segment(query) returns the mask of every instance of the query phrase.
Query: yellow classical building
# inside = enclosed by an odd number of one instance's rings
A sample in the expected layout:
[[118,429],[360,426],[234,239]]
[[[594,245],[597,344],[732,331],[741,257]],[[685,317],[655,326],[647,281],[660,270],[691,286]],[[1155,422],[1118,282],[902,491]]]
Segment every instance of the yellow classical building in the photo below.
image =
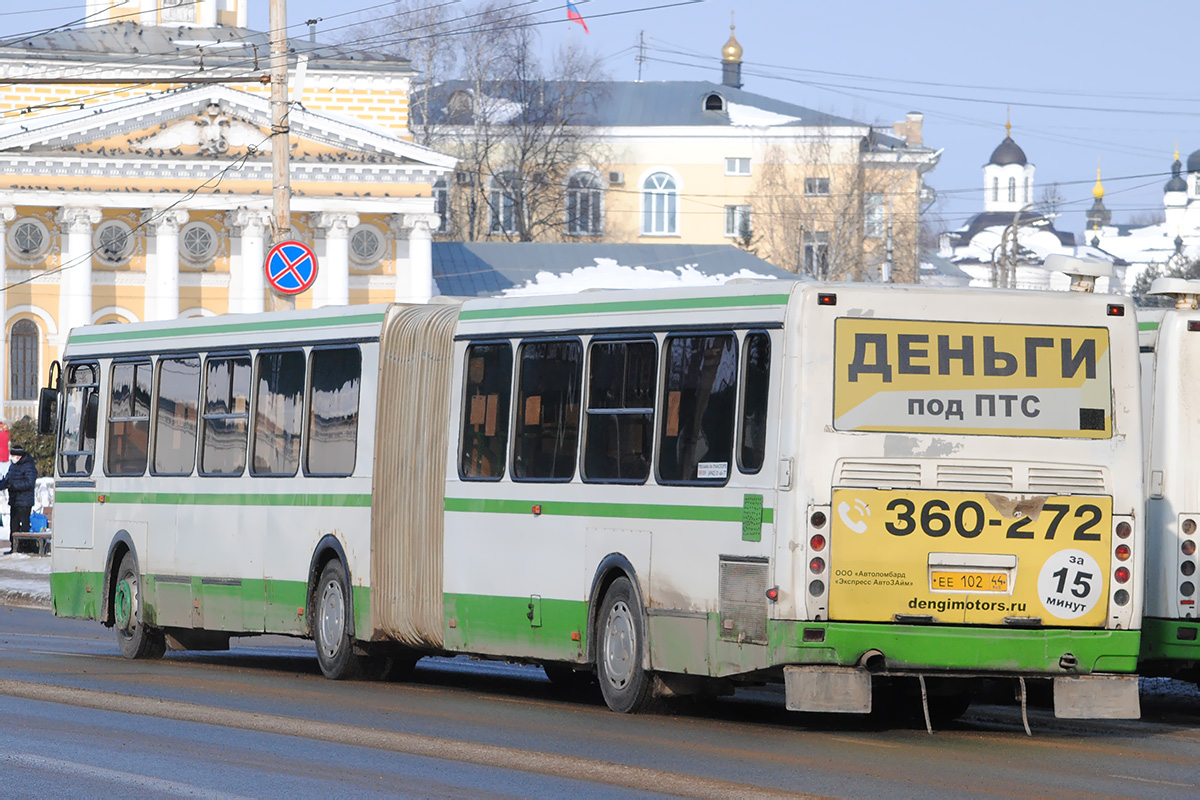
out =
[[[87,27],[32,36],[0,46],[0,278],[5,294],[0,370],[4,409],[9,419],[31,413],[37,388],[71,328],[82,324],[137,321],[263,310],[267,299],[263,262],[271,234],[271,119],[268,101],[266,34],[246,30],[246,0],[87,0]],[[432,291],[431,236],[438,223],[431,187],[454,166],[454,159],[413,143],[408,132],[408,97],[414,72],[407,62],[356,49],[293,39],[289,44],[292,237],[312,245],[320,261],[317,283],[296,302],[301,307],[428,299]]]

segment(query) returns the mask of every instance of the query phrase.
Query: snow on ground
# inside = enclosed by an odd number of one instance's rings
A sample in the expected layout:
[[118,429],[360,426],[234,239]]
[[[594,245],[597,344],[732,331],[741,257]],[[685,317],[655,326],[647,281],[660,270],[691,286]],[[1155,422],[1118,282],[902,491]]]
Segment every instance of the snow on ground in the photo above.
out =
[[[14,553],[10,555],[0,555],[0,605],[24,605],[50,608],[50,586],[49,579],[52,560],[47,556]],[[8,541],[4,540],[4,550],[8,550]]]
[[596,258],[594,266],[582,267],[560,274],[544,271],[538,272],[533,280],[521,286],[504,290],[503,297],[570,294],[590,289],[631,289],[718,286],[735,279],[764,280],[777,280],[774,276],[763,275],[744,269],[729,275],[707,275],[699,271],[694,264],[686,264],[669,271],[647,268],[643,266],[625,266],[610,258]]

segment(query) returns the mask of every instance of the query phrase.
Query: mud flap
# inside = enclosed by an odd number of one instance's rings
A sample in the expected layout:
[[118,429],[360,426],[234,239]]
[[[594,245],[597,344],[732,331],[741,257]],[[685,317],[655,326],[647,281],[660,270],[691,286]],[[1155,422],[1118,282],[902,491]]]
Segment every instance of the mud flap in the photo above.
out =
[[793,711],[828,713],[870,713],[872,707],[871,674],[865,669],[846,667],[812,667],[788,666],[784,668],[786,700],[786,709]]
[[1087,719],[1140,719],[1139,685],[1137,676],[1089,675],[1073,677],[1055,677],[1054,682],[1054,710],[1056,718]]

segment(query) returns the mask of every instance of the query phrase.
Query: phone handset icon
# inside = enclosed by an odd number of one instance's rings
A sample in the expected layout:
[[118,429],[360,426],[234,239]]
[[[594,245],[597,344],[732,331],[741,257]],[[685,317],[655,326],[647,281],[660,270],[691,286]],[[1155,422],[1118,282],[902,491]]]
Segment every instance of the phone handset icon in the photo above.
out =
[[853,509],[850,504],[844,501],[838,505],[838,514],[844,525],[852,531],[860,534],[866,532],[868,525],[865,517],[870,517],[870,507],[860,499],[855,499]]

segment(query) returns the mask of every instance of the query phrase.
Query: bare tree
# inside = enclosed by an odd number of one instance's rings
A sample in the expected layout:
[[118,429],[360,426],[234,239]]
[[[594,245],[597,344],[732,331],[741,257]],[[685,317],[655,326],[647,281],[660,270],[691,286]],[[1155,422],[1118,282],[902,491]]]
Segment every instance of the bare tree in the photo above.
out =
[[1043,216],[1053,219],[1058,217],[1062,205],[1066,202],[1062,194],[1060,186],[1056,181],[1042,187],[1038,202],[1035,207],[1036,211]]

